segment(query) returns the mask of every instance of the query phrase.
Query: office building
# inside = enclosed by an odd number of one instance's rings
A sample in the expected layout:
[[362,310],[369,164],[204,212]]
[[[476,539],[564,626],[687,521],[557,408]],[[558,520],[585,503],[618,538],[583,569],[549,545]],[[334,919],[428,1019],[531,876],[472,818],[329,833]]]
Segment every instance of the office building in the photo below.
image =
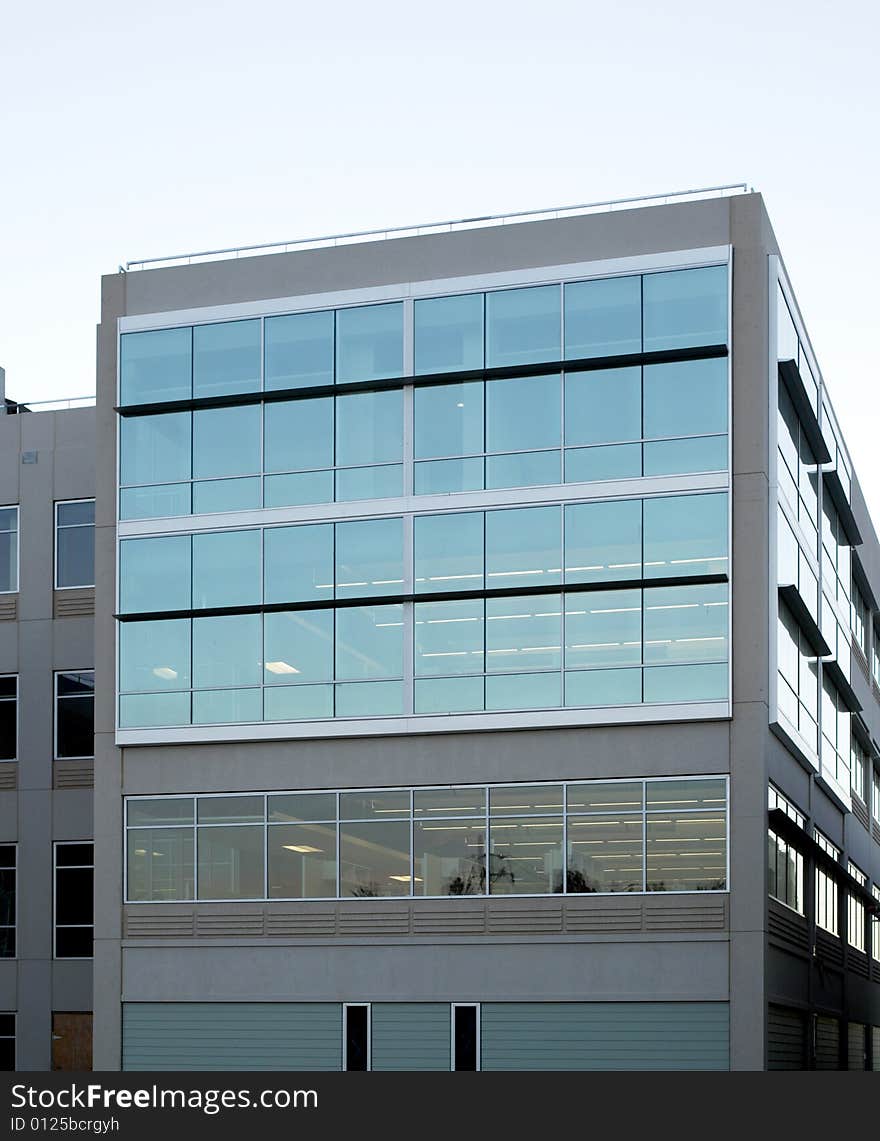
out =
[[880,794],[878,790],[880,549],[760,195],[730,192],[617,209],[439,227],[432,231],[135,265],[104,278],[98,357],[96,525],[96,796],[95,1067],[103,1069],[647,1069],[880,1068]]

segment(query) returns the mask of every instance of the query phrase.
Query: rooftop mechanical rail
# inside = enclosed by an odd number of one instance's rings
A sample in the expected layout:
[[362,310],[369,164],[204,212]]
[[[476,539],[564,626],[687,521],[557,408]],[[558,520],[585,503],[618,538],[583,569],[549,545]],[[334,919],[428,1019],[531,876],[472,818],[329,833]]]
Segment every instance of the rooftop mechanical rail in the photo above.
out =
[[750,189],[745,182],[660,194],[616,199],[597,202],[496,215],[486,215],[436,222],[297,239],[287,241],[209,250],[159,257],[131,260],[118,267],[120,272],[185,265],[245,255],[261,255],[376,240],[450,232],[480,226],[501,225],[611,211],[618,208],[659,205],[748,193]]

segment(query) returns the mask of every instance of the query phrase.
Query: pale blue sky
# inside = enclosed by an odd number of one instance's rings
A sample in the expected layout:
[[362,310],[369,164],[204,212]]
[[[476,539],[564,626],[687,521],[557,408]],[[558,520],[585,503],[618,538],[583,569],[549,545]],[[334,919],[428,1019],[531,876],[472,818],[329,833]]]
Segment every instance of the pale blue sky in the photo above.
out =
[[880,467],[875,262],[880,261],[878,122],[880,91],[875,53],[880,31],[880,6],[867,0],[745,0],[723,5],[702,0],[617,0],[616,4],[546,0],[539,4],[450,0],[434,5],[386,0],[324,4],[274,0],[127,3],[92,0],[5,8],[0,46],[0,356],[12,398],[37,400],[92,392],[100,276],[130,258],[483,213],[494,213],[745,180],[764,194],[817,354],[875,518],[880,520]]

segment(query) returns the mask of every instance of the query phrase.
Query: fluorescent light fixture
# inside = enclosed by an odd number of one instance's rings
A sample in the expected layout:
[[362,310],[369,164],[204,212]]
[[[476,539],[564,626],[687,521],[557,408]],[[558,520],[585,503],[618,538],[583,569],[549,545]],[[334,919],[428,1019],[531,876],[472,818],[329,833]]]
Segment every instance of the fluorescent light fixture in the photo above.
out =
[[397,882],[406,883],[412,882],[419,883],[423,882],[420,877],[412,877],[409,875],[390,875],[388,878]]
[[301,854],[305,854],[318,853],[323,851],[323,849],[304,844],[302,845],[288,844],[283,846],[284,849]]
[[165,680],[175,680],[178,676],[177,671],[170,667],[166,666],[161,666],[153,668],[152,673],[156,676]]
[[295,674],[299,674],[300,671],[285,661],[281,660],[265,663],[265,669],[270,672],[281,675]]

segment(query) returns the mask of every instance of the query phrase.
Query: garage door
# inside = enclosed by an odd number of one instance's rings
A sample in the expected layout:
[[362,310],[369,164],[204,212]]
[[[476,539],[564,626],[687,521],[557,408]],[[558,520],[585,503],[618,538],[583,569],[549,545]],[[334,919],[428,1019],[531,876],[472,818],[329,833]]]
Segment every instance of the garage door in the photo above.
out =
[[451,1028],[451,1012],[449,1003],[383,1003],[372,1005],[371,1068],[375,1071],[387,1070],[392,1071],[450,1070],[451,1062],[450,1032]]
[[768,1070],[805,1070],[806,1018],[801,1012],[780,1006],[770,1005],[768,1009]]
[[816,1016],[816,1035],[815,1068],[819,1070],[836,1070],[840,1068],[839,1062],[840,1026],[838,1019],[822,1016]]

